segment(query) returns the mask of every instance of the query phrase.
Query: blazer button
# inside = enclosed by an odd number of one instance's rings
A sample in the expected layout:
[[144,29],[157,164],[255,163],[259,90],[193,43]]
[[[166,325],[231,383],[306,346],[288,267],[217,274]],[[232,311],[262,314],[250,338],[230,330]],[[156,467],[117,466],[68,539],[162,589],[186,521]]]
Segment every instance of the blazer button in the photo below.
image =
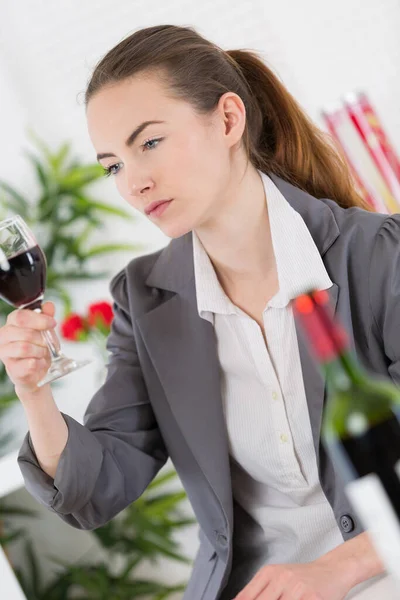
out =
[[355,528],[355,524],[353,518],[349,515],[342,515],[340,519],[340,525],[342,529],[345,533],[348,533],[352,532]]
[[219,532],[216,532],[216,538],[217,542],[220,546],[225,547],[227,546],[228,542],[227,536]]

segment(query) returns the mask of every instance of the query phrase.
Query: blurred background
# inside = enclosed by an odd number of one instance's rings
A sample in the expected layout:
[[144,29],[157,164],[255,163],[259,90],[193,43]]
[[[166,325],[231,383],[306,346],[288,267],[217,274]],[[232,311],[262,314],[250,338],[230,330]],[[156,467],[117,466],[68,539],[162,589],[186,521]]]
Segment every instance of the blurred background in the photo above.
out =
[[[282,0],[248,0],[239,4],[220,0],[199,3],[177,0],[168,3],[157,0],[121,0],[117,4],[99,0],[85,3],[77,0],[17,0],[2,4],[0,27],[0,182],[1,218],[21,211],[52,259],[49,264],[51,277],[45,297],[55,302],[64,352],[71,356],[93,358],[92,364],[53,385],[58,407],[81,422],[86,406],[104,377],[104,343],[108,325],[105,306],[110,300],[108,282],[132,257],[164,247],[169,241],[155,226],[121,201],[111,179],[104,179],[94,165],[95,155],[86,130],[83,94],[94,65],[111,47],[138,28],[165,23],[192,26],[225,49],[250,48],[259,52],[310,116],[320,126],[340,139],[364,192],[386,212],[397,212],[400,200],[396,159],[400,148],[400,39],[400,6],[397,0],[337,0],[333,2]],[[170,463],[163,469],[159,483],[141,503],[133,507],[102,532],[79,532],[36,504],[23,487],[15,457],[27,428],[24,416],[3,371],[0,377],[0,539],[4,552],[0,556],[0,579],[4,598],[38,600],[81,598],[134,598],[179,600],[198,545],[196,523]],[[382,140],[378,154],[371,129],[366,133],[343,105],[358,107],[359,93],[363,91],[374,111],[375,135]],[[83,325],[100,304],[90,330]],[[4,321],[8,309],[4,305],[0,317]],[[71,313],[82,319],[71,324]],[[11,565],[19,580],[9,571]]]

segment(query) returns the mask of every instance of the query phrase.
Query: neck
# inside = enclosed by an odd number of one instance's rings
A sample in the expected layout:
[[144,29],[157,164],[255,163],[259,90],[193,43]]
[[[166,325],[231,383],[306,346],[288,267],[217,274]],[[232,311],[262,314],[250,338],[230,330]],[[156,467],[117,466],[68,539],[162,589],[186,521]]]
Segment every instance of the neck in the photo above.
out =
[[267,205],[263,183],[259,174],[253,166],[245,168],[244,175],[240,176],[244,169],[239,170],[239,176],[231,179],[231,184],[219,206],[218,212],[210,219],[195,230],[212,262],[222,282],[234,285],[238,283],[265,281],[274,277],[276,268],[271,236]]

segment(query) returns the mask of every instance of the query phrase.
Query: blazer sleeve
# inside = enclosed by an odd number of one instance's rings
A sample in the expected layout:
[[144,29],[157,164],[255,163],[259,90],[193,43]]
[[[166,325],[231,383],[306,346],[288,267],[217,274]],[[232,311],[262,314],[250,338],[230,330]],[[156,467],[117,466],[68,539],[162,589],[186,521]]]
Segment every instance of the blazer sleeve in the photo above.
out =
[[384,220],[377,234],[370,266],[369,289],[369,297],[372,315],[372,329],[382,345],[388,365],[388,372],[395,383],[400,385],[400,214],[393,214]]
[[128,303],[127,285],[125,272],[121,271],[111,282],[110,289],[113,298],[114,318],[106,346],[111,353],[107,367],[106,381],[93,396],[86,410],[83,425],[67,415],[62,413],[68,428],[68,440],[60,458],[54,480],[40,469],[28,431],[19,453],[18,462],[28,491],[41,503],[59,515],[64,521],[80,529],[93,529],[105,524],[124,508],[139,497],[166,461],[168,457],[149,399],[138,358]]

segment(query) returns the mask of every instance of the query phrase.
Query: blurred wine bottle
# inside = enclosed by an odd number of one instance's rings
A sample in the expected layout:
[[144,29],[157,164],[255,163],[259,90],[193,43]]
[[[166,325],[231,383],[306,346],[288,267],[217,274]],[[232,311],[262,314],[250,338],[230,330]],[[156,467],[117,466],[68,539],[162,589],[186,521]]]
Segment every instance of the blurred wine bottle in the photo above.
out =
[[400,581],[400,420],[400,389],[388,380],[378,378],[366,371],[350,348],[346,332],[333,314],[328,292],[324,290],[311,292],[297,297],[293,302],[294,313],[301,325],[326,378],[327,400],[324,410],[322,428],[322,441],[336,468],[342,477],[349,500],[371,538],[388,572]]

